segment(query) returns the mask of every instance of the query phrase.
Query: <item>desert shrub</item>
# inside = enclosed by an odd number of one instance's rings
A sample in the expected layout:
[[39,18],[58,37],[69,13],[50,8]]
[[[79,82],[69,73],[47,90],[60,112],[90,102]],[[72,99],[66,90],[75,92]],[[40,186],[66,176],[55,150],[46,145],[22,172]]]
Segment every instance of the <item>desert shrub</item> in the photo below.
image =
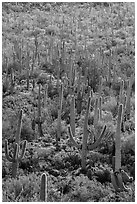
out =
[[25,117],[23,117],[22,125],[21,134],[21,139],[23,140],[32,141],[34,138],[33,129],[32,131],[31,124],[31,119],[27,118],[27,116]]
[[37,175],[33,174],[26,176],[20,176],[20,177],[16,179],[12,179],[10,178],[3,182],[3,187],[2,185],[3,193],[3,202],[17,202],[15,201],[23,202],[34,201],[38,201],[39,199],[39,191],[40,179]]
[[115,97],[111,97],[109,101],[103,104],[102,109],[104,110],[112,113],[113,117],[116,117],[118,110],[117,101]]
[[128,77],[130,77],[133,73],[132,64],[131,66],[130,62],[122,62],[124,63],[120,63],[120,69],[122,73]]
[[77,152],[73,150],[73,151],[68,152],[65,158],[64,159],[65,164],[69,163],[71,167],[76,168],[77,169],[81,164],[81,158],[79,154],[78,152],[77,154]]
[[10,108],[8,108],[3,112],[2,123],[2,138],[5,139],[13,139],[13,136],[14,138],[16,132],[17,118],[17,113]]
[[30,79],[37,79],[41,72],[41,70],[39,69],[34,69],[33,72],[30,72]]
[[108,189],[110,193],[111,191],[111,189],[107,187],[108,188],[104,188],[104,186],[95,180],[89,180],[86,176],[82,175],[81,175],[77,177],[76,177],[72,184],[73,188],[73,190],[70,196],[71,196],[71,202],[99,202],[101,198],[102,198],[108,195]]
[[87,157],[87,165],[88,165],[92,166],[90,167],[95,166],[95,164],[100,162],[103,163],[108,163],[109,165],[110,161],[109,155],[100,153],[99,151],[93,151],[95,152],[90,151]]
[[133,134],[129,136],[124,136],[122,143],[122,151],[121,149],[122,155],[122,165],[129,165],[130,168],[133,164],[135,160],[135,135]]
[[52,163],[55,167],[55,168],[59,170],[59,169],[63,169],[65,167],[64,163],[63,159],[64,161],[65,155],[66,155],[64,151],[63,150],[61,151],[54,156],[52,162]]
[[48,62],[47,62],[43,64],[42,63],[41,70],[43,70],[47,73],[49,74],[53,74],[54,70],[54,66]]

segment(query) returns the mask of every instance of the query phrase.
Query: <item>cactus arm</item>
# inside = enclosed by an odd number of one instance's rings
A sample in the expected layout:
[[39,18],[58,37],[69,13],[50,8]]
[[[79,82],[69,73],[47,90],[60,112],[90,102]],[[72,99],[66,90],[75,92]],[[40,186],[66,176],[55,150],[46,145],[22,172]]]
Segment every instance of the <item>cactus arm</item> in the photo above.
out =
[[123,106],[124,105],[120,104],[118,113],[117,126],[116,132],[115,143],[115,171],[119,171],[119,170],[121,167],[121,141],[120,134],[121,128],[122,116]]
[[77,143],[74,139],[73,134],[71,129],[71,125],[70,127],[69,125],[68,130],[70,138],[70,140],[75,147],[79,150],[81,146],[82,145],[77,144]]
[[8,142],[9,141],[5,140],[5,155],[7,159],[9,162],[13,162],[13,158],[11,157],[10,157],[8,149]]
[[20,160],[24,157],[27,144],[27,143],[26,139],[23,144],[21,155],[17,158]]
[[92,150],[97,148],[100,143],[102,139],[105,135],[106,125],[105,125],[102,131],[102,132],[99,137],[96,141],[96,142],[88,145],[88,150]]
[[22,123],[22,116],[23,112],[24,111],[20,110],[18,123],[16,136],[15,141],[15,143],[19,144],[21,131]]
[[87,151],[87,147],[88,133],[88,127],[87,129],[88,121],[88,117],[90,106],[91,100],[91,96],[89,96],[88,101],[88,103],[85,117],[84,124],[84,131],[83,135],[82,148],[82,169],[85,169],[86,167],[86,161]]
[[40,190],[40,200],[42,201],[46,201],[47,203],[47,176],[44,172],[41,177],[41,181]]

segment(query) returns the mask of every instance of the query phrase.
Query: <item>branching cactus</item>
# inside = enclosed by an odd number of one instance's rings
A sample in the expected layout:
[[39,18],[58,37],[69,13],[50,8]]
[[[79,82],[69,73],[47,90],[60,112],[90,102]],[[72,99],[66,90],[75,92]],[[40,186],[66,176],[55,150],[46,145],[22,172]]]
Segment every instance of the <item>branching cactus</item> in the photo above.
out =
[[44,172],[41,177],[41,181],[40,190],[40,201],[47,202],[47,176]]
[[63,84],[61,84],[61,86],[59,94],[59,103],[58,114],[57,129],[57,134],[56,143],[58,147],[58,141],[60,140],[61,134],[61,113],[62,109],[63,97]]
[[18,165],[19,161],[23,158],[25,153],[27,142],[28,141],[24,141],[22,147],[22,151],[20,155],[19,154],[20,138],[21,131],[22,121],[22,111],[21,109],[19,116],[19,118],[18,123],[16,136],[15,141],[14,150],[13,155],[10,155],[9,152],[8,144],[8,140],[5,140],[5,153],[6,157],[9,162],[12,162],[12,177],[15,178],[17,174]]
[[24,141],[21,154],[20,155],[19,157],[19,145],[16,143],[14,147],[14,151],[12,157],[9,153],[8,142],[9,141],[5,140],[5,153],[6,157],[9,162],[12,162],[12,177],[15,178],[17,174],[18,166],[20,160],[24,158],[22,157],[24,157],[27,143],[27,141]]
[[[82,160],[81,161],[82,169],[85,170],[86,168],[86,161],[87,153],[88,151],[96,149],[99,145],[102,139],[105,135],[106,126],[104,127],[102,132],[101,134],[95,142],[91,138],[92,143],[87,143],[89,134],[88,125],[88,116],[90,108],[91,99],[92,95],[92,90],[90,95],[89,95],[87,107],[86,112],[84,123],[83,134],[82,147],[81,149],[81,145],[76,142],[74,138],[74,136],[72,132],[71,126],[68,127],[68,131],[70,136],[70,140],[75,147],[79,150],[79,152],[81,155]],[[90,138],[95,136],[91,134]]]

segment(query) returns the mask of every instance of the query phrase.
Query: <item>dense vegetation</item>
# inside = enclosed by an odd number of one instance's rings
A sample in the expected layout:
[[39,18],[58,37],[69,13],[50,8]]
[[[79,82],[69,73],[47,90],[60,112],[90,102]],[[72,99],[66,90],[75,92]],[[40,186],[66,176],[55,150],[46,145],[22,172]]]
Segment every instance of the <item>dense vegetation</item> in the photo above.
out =
[[[48,180],[47,201],[70,202],[114,202],[128,202],[135,201],[135,79],[135,4],[131,2],[119,3],[98,2],[78,3],[73,2],[69,3],[61,2],[51,3],[43,2],[39,3],[35,2],[2,2],[2,71],[3,93],[2,116],[2,178],[3,202],[18,202],[40,201],[40,186],[42,173],[46,173]],[[120,124],[121,152],[121,168],[134,178],[131,182],[125,183],[127,189],[116,193],[111,181],[111,175],[113,171],[113,160],[115,153],[119,110],[119,106],[123,112]],[[87,148],[84,156],[84,147]],[[87,141],[84,139],[88,134]]]

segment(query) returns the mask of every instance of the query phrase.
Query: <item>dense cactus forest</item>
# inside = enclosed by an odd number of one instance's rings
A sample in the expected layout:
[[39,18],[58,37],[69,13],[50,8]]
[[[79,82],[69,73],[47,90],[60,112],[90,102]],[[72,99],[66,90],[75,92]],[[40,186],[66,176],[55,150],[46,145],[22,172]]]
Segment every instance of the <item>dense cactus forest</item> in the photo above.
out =
[[41,201],[52,202],[135,202],[135,2],[129,2],[81,2],[34,2],[2,2],[2,9],[2,123],[2,202],[36,202]]

